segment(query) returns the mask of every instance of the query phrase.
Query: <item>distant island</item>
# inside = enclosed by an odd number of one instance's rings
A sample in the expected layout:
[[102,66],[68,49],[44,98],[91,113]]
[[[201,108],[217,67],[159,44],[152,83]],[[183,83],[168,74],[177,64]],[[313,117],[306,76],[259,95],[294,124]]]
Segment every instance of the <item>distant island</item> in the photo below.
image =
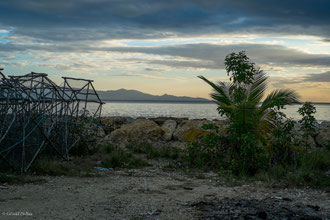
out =
[[120,90],[97,91],[102,101],[119,101],[140,102],[193,102],[206,103],[210,103],[211,101],[207,99],[201,98],[196,98],[184,96],[177,96],[165,94],[160,96],[156,95],[153,95],[134,90],[118,89]]

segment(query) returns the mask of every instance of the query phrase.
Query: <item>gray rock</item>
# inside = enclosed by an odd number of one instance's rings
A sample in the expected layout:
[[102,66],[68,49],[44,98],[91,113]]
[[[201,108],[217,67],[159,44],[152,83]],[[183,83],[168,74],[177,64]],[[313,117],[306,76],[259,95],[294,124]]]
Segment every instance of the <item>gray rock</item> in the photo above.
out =
[[127,124],[132,122],[133,120],[132,118],[128,117],[114,116],[116,117],[106,117],[101,119],[101,123],[104,125],[104,129],[106,133],[107,134],[108,134],[113,131],[121,127],[122,125]]
[[316,137],[316,141],[319,145],[323,146],[327,146],[330,142],[330,121],[323,121],[320,125],[319,131]]
[[131,142],[132,142],[154,141],[162,138],[164,133],[163,129],[154,122],[150,120],[146,119],[138,119],[132,122],[133,123],[123,125],[118,129],[115,130],[105,137],[105,142],[108,142],[120,144],[125,144]]
[[[183,141],[189,141],[198,139],[205,135],[206,133],[210,132],[214,133],[216,131],[205,131],[202,127],[203,125],[212,123],[213,124],[217,125],[219,128],[219,133],[222,133],[225,127],[226,127],[225,122],[225,120],[216,120],[210,121],[205,119],[199,120],[201,119],[195,119],[193,120],[186,120],[179,124],[177,128],[173,134],[173,138],[174,140]],[[186,137],[192,135],[197,137]]]
[[166,141],[168,141],[172,140],[172,137],[175,130],[177,126],[177,122],[174,120],[167,120],[163,123],[162,128],[164,130],[164,134],[163,136]]
[[177,128],[174,132],[173,134],[173,138],[174,140],[183,141],[187,141],[187,138],[186,138],[189,131],[196,130],[202,130],[202,126],[205,124],[210,123],[210,121],[206,120],[187,120],[185,121],[184,121],[180,124],[179,124]]

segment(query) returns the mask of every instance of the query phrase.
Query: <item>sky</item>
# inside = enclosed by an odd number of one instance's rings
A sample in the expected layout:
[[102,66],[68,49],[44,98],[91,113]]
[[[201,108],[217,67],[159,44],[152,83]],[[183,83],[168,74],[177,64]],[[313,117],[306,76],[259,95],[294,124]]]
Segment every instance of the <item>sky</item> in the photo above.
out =
[[166,94],[208,98],[211,88],[196,76],[202,75],[213,81],[229,81],[224,67],[224,60],[227,54],[244,50],[249,58],[269,75],[268,93],[274,89],[285,88],[294,89],[301,97],[301,101],[330,102],[330,0],[280,0],[274,1],[252,0],[89,0],[0,0],[0,67],[5,75],[18,75],[36,72],[48,73],[51,79],[60,84],[63,76],[93,79],[97,90],[133,89],[156,95]]

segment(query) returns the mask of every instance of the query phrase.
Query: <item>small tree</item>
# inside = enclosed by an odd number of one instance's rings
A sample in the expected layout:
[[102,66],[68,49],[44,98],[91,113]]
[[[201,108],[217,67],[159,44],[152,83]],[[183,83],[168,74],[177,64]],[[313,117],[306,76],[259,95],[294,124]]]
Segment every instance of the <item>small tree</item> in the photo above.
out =
[[213,88],[213,93],[211,93],[211,97],[218,106],[217,109],[221,116],[225,116],[228,120],[227,136],[229,139],[228,151],[232,153],[231,158],[231,169],[239,172],[243,172],[253,174],[261,167],[263,167],[265,157],[263,144],[269,140],[275,125],[277,112],[286,105],[299,103],[298,96],[294,91],[287,89],[280,89],[272,92],[261,102],[267,87],[267,77],[264,72],[248,59],[244,51],[229,54],[225,60],[226,70],[230,80],[230,83],[223,82],[213,83],[202,76],[198,76]]
[[221,116],[225,116],[228,120],[229,126],[228,132],[240,140],[244,134],[252,133],[260,140],[267,137],[270,134],[274,124],[275,116],[274,108],[281,109],[286,105],[295,104],[299,103],[298,96],[294,91],[287,89],[281,89],[271,92],[264,100],[262,104],[260,104],[264,95],[267,85],[267,80],[268,78],[260,68],[256,67],[254,63],[250,62],[244,51],[237,53],[232,53],[226,56],[225,63],[227,73],[230,77],[230,83],[221,82],[213,83],[202,76],[198,76],[211,86],[214,91],[211,95],[211,97],[218,106],[217,110]]
[[302,118],[299,122],[303,131],[303,137],[305,142],[304,143],[307,148],[308,145],[308,138],[310,137],[315,138],[316,132],[316,120],[314,116],[315,112],[316,114],[316,109],[314,105],[309,102],[305,102],[303,106],[302,107],[298,109],[298,113],[302,116]]
[[275,127],[272,133],[272,137],[267,147],[267,150],[270,155],[270,162],[273,164],[285,164],[296,163],[296,159],[294,153],[297,148],[295,144],[295,132],[294,127],[296,122],[289,118],[281,111],[276,111],[275,120]]

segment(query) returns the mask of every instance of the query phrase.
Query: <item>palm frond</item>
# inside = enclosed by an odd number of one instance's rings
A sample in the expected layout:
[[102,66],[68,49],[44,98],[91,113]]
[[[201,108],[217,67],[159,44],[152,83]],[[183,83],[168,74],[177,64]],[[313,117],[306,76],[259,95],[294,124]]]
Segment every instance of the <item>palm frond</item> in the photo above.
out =
[[232,115],[234,108],[232,105],[229,105],[217,103],[218,105],[217,109],[218,113],[222,116],[224,115],[228,118],[230,118],[231,114]]
[[264,111],[258,111],[256,115],[256,124],[255,122],[256,133],[260,136],[258,137],[263,137],[267,138],[272,131],[275,125],[275,120],[274,122],[275,117],[274,113],[275,112],[270,109],[268,109]]
[[263,73],[260,73],[255,79],[251,86],[249,90],[248,101],[248,102],[252,102],[255,104],[256,104],[260,103],[264,95],[265,91],[267,87],[267,81],[268,77]]
[[211,86],[214,89],[215,93],[214,91],[211,95],[212,99],[214,99],[217,103],[222,104],[230,105],[231,103],[231,102],[227,86],[224,83],[220,82],[219,82],[217,86],[216,84],[210,81],[203,76],[197,76]]
[[280,107],[286,105],[299,104],[299,96],[295,91],[288,89],[278,89],[269,94],[264,101],[261,106],[261,110],[264,110],[270,108],[276,107]]

